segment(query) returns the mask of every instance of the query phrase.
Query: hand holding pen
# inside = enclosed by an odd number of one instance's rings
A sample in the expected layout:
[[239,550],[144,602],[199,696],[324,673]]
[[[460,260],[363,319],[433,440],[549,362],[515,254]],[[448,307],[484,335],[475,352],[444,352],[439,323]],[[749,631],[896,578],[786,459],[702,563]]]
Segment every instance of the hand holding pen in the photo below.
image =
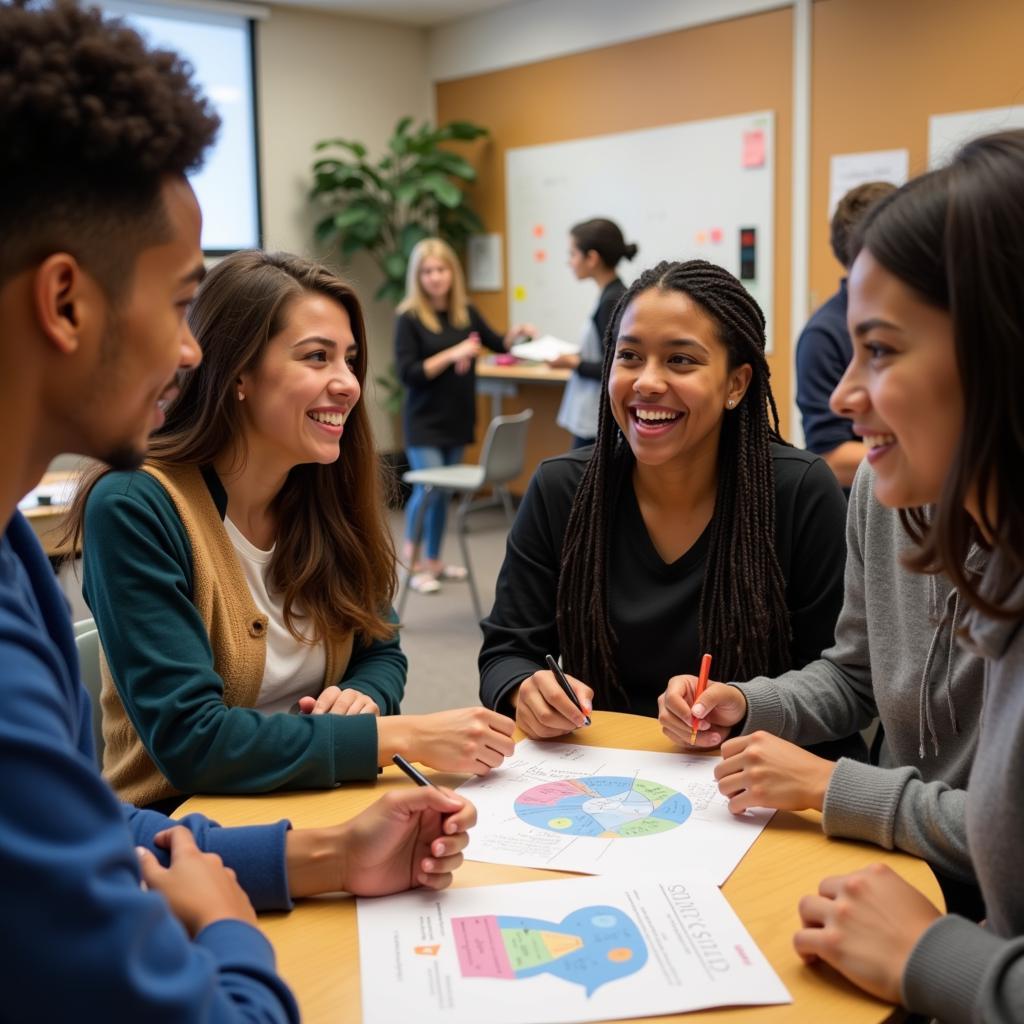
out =
[[664,693],[658,699],[658,718],[665,736],[678,745],[704,749],[717,747],[728,737],[733,727],[746,717],[746,699],[739,688],[725,683],[705,681],[705,688],[701,687],[700,677],[692,675],[679,675],[671,678]]
[[547,655],[548,669],[535,672],[521,683],[511,698],[516,710],[516,723],[529,738],[542,739],[563,736],[579,728],[589,725],[594,691],[583,682],[563,673],[553,658]]

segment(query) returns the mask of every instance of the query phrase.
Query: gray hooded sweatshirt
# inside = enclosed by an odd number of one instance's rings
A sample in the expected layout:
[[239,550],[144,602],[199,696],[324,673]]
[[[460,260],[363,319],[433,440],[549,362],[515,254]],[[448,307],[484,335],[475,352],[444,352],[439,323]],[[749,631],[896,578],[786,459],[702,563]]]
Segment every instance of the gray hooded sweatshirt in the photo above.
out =
[[[1024,791],[1024,631],[1021,620],[993,620],[972,609],[964,617],[965,645],[986,659],[984,700],[979,748],[969,782],[967,832],[970,850],[989,915],[983,927],[952,914],[938,919],[921,937],[910,956],[902,978],[903,1002],[912,1011],[934,1015],[948,1024],[1021,1024],[1024,1020],[1024,885],[1020,858],[1024,849],[1024,816],[1021,812],[1021,795]],[[986,568],[981,588],[983,596],[1019,608],[1024,600],[1024,580],[996,553]]]
[[[900,558],[914,548],[895,511],[884,508],[874,497],[872,471],[865,460],[854,479],[848,513],[844,604],[836,626],[835,643],[817,661],[774,679],[760,677],[737,685],[749,703],[741,734],[763,730],[803,746],[843,736],[867,727],[877,715],[885,731],[877,767],[842,757],[836,765],[823,804],[823,829],[829,835],[865,840],[888,849],[897,848],[923,858],[944,875],[966,882],[975,881],[966,839],[965,792],[977,741],[983,670],[982,660],[961,649],[953,640],[961,621],[958,593],[944,576],[923,576],[903,569]],[[985,561],[981,551],[973,551],[968,564],[979,570]]]

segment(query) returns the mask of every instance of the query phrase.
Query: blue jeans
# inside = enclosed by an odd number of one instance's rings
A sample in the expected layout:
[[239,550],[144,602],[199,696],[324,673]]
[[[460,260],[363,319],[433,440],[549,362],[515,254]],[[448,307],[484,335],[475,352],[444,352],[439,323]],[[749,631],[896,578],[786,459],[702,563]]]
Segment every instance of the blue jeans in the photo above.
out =
[[[415,485],[406,509],[406,538],[411,544],[414,540],[414,532],[419,511],[425,500],[427,501],[424,517],[425,554],[428,560],[439,560],[444,535],[450,492],[433,490],[427,500],[423,485]],[[405,451],[410,467],[415,470],[437,468],[461,462],[465,446],[444,447],[420,446],[408,446]]]

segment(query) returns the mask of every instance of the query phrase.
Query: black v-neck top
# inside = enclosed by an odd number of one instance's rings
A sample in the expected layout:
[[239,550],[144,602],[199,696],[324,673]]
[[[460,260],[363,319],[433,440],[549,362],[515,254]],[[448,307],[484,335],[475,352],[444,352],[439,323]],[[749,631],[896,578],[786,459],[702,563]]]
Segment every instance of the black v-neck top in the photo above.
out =
[[[698,672],[700,656],[697,621],[709,540],[707,529],[677,561],[664,563],[646,529],[631,480],[624,481],[613,519],[608,567],[610,616],[618,641],[615,665],[631,703],[609,709],[657,716],[657,700],[673,675]],[[588,447],[543,462],[534,476],[511,531],[491,613],[483,622],[484,639],[479,661],[482,703],[507,712],[506,697],[523,679],[544,666],[544,654],[560,655],[561,648],[556,621],[556,595],[562,544],[570,507],[592,449]],[[832,472],[820,458],[799,449],[772,445],[776,493],[776,549],[785,580],[792,632],[790,669],[804,666],[833,644],[835,623],[843,601],[846,502]]]

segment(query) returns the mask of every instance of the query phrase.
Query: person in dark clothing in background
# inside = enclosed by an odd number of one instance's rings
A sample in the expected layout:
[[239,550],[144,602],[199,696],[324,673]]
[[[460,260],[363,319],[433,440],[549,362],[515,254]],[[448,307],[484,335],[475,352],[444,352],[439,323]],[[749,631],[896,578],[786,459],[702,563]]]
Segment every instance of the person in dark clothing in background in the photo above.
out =
[[601,394],[600,385],[603,361],[605,335],[618,301],[627,289],[615,270],[623,257],[632,261],[638,250],[636,244],[626,243],[620,227],[609,219],[596,218],[575,224],[570,230],[569,266],[578,280],[592,279],[601,289],[597,304],[584,327],[579,354],[562,355],[548,363],[555,368],[569,368],[576,371],[567,383],[557,418],[558,425],[572,433],[574,448],[592,444],[596,436]]
[[[398,376],[406,391],[403,422],[406,455],[413,470],[460,463],[465,446],[475,438],[475,360],[483,346],[502,353],[519,337],[536,333],[530,324],[515,325],[503,336],[494,331],[467,299],[463,272],[454,251],[443,240],[432,238],[421,240],[410,254],[405,297],[400,305],[395,330],[395,354]],[[443,580],[465,580],[466,568],[442,563],[441,554],[449,495],[436,490],[427,498],[423,487],[415,486],[407,508],[407,527],[404,553],[407,563],[413,558],[413,532],[422,502],[429,501],[425,514],[426,554],[420,565],[410,565],[412,588],[421,593],[437,593]]]
[[[833,412],[829,405],[830,398],[852,357],[852,346],[847,327],[847,284],[844,276],[837,292],[815,311],[800,334],[796,354],[797,384],[797,402],[801,412],[806,448],[824,459],[848,494],[858,467],[865,454],[865,445],[853,431],[849,421]],[[830,243],[836,259],[848,270],[850,263],[850,240],[858,224],[873,204],[896,189],[894,185],[879,181],[859,185],[845,194],[839,202],[831,220]]]

